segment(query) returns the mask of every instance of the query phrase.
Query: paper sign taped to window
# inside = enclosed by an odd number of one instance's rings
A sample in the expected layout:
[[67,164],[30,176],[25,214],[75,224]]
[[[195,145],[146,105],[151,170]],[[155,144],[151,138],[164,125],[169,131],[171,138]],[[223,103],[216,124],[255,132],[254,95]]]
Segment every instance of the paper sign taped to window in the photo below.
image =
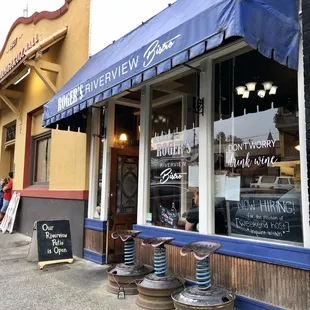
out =
[[236,176],[232,177],[228,176],[226,178],[226,182],[225,199],[229,201],[240,201],[240,190],[241,180],[240,176]]
[[198,165],[196,166],[190,166],[188,167],[189,171],[188,179],[189,187],[199,187],[199,167]]
[[226,187],[226,175],[215,175],[215,197],[225,197]]

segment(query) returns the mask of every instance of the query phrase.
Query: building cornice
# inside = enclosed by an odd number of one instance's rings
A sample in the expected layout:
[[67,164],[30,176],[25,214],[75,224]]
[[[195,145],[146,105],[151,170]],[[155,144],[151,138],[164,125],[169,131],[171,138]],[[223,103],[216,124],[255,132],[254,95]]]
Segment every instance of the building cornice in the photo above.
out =
[[56,10],[51,12],[49,11],[36,12],[29,17],[19,17],[12,25],[7,35],[2,48],[0,52],[0,58],[1,58],[5,50],[5,48],[13,31],[18,25],[23,24],[27,25],[33,23],[33,24],[37,24],[40,20],[45,19],[51,20],[59,18],[67,12],[69,8],[69,3],[73,0],[65,0],[65,2],[63,6]]

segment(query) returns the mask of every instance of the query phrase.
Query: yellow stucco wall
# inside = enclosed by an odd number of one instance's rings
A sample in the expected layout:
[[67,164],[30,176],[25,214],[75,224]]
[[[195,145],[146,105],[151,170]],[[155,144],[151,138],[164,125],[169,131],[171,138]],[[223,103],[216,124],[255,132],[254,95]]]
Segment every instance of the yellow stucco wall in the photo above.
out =
[[[51,148],[51,158],[50,181],[50,190],[69,190],[73,189],[78,190],[84,190],[86,187],[86,141],[87,137],[85,134],[76,132],[54,130],[52,131]],[[66,150],[65,154],[61,151],[65,149]]]
[[31,132],[32,136],[36,135],[49,131],[50,129],[42,127],[42,111],[39,111],[39,113],[35,113],[32,117],[32,125]]
[[[61,65],[61,71],[57,77],[55,73],[46,73],[59,89],[73,76],[88,59],[89,33],[89,22],[90,0],[72,0],[69,5],[69,10],[63,15],[53,20],[42,19],[37,24],[20,24],[15,27],[6,45],[5,51],[0,60],[0,71],[4,68],[10,60],[16,56],[16,55],[34,35],[38,34],[40,41],[65,27],[68,27],[66,37],[49,48],[48,52],[44,54],[41,59]],[[15,147],[15,174],[14,187],[16,190],[23,189],[24,166],[26,135],[26,128],[27,114],[43,106],[54,94],[42,81],[36,73],[32,70],[29,76],[16,86],[10,86],[11,89],[22,91],[24,95],[17,106],[20,111],[20,119],[12,112],[7,108],[2,101],[0,112],[0,140],[4,139],[3,135],[4,131],[3,126],[17,118],[17,125]],[[50,178],[49,189],[82,190],[87,189],[86,152],[85,143],[86,139],[80,138],[72,139],[67,137],[72,133],[57,131],[57,134],[52,133],[52,144],[50,168]],[[60,152],[62,154],[61,158],[67,163],[71,157],[73,148],[75,151],[85,149],[84,158],[79,160],[85,161],[78,167],[72,165],[62,166],[61,171],[58,162]],[[4,144],[1,140],[0,169],[0,177],[8,172],[8,160],[7,155],[4,150]],[[41,115],[37,115],[32,117],[32,135],[40,133],[45,130],[40,127]],[[16,46],[9,50],[10,43],[16,38],[18,38]],[[55,143],[53,140],[54,136],[57,137]],[[83,167],[83,171],[79,167]]]
[[8,176],[9,169],[10,165],[10,148],[5,149],[6,130],[6,126],[10,124],[15,121],[16,121],[16,118],[14,114],[2,103],[0,118],[0,127],[1,125],[0,132],[0,178],[4,178]]

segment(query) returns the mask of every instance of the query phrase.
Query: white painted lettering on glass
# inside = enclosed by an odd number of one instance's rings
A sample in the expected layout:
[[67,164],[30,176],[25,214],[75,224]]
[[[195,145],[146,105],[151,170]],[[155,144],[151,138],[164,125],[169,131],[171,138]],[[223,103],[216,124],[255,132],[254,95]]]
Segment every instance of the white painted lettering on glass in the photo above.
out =
[[162,173],[160,175],[161,179],[160,180],[160,184],[164,184],[170,180],[178,180],[182,179],[183,175],[187,174],[185,173],[173,173],[171,168],[169,168],[162,171]]

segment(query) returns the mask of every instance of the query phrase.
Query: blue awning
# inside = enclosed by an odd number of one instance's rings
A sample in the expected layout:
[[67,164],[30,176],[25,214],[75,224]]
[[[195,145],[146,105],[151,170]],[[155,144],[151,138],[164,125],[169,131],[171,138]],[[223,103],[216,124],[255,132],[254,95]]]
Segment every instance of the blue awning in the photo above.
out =
[[300,33],[298,15],[298,5],[296,0],[179,0],[139,27],[93,56],[86,63],[60,91],[44,106],[43,126],[46,127],[72,115],[100,101],[107,99],[171,69],[194,58],[219,45],[226,39],[232,37],[242,37],[252,47],[267,57],[272,57],[282,64],[294,69],[298,68],[298,50]]

